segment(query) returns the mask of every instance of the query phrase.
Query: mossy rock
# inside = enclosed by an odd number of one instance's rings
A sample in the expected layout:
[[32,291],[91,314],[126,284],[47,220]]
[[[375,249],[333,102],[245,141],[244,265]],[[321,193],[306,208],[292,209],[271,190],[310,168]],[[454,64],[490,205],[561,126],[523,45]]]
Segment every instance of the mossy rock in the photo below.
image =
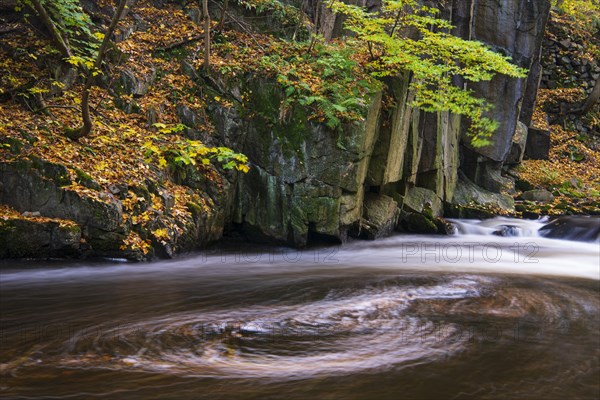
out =
[[21,140],[15,138],[7,137],[0,137],[0,148],[3,148],[9,150],[13,155],[17,155],[20,154],[22,149],[25,145]]
[[38,220],[23,218],[14,218],[0,221],[0,258],[33,258],[40,259],[52,257],[73,257],[79,254],[81,235],[81,228],[75,224],[56,221]]
[[101,187],[91,176],[80,169],[79,168],[75,168],[75,172],[77,177],[76,182],[84,186],[93,190],[99,191],[102,189]]
[[402,215],[401,226],[403,229],[405,231],[413,233],[426,234],[438,234],[438,227],[433,220],[422,214],[416,213],[406,213]]
[[66,166],[56,163],[51,162],[35,156],[30,156],[31,166],[39,171],[41,175],[48,179],[54,180],[57,186],[67,186],[71,184],[71,180],[70,180]]

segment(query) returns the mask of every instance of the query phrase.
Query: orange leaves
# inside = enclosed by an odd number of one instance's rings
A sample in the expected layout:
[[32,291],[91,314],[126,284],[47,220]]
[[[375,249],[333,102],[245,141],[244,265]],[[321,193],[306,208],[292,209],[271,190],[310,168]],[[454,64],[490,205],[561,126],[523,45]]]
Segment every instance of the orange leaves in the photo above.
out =
[[20,213],[12,208],[8,206],[0,204],[0,220],[5,220],[3,221],[18,219],[22,219],[31,221],[44,223],[47,222],[53,222],[57,223],[61,227],[76,227],[77,225],[74,221],[62,219],[54,218],[50,218],[39,216],[28,215],[24,215]]

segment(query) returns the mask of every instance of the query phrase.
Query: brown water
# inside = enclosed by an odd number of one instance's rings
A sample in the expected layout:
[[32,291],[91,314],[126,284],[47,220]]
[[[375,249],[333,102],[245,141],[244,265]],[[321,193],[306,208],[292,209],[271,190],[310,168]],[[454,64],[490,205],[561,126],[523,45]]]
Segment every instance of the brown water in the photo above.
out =
[[298,252],[287,249],[238,247],[173,261],[142,265],[130,264],[67,265],[11,264],[1,269],[0,396],[4,398],[153,398],[390,399],[598,399],[600,395],[600,258],[598,245],[537,238],[532,232],[521,238],[499,238],[474,234],[448,238],[398,236],[377,242],[348,244],[339,248],[315,249]]

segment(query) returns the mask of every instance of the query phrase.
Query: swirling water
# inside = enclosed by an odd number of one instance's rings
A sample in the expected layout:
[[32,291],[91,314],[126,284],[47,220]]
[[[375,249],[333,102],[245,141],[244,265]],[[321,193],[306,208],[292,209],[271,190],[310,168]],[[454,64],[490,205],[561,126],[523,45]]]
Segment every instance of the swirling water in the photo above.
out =
[[[143,264],[5,264],[0,271],[0,396],[8,398],[183,398],[488,399],[598,399],[600,395],[600,244],[539,238],[536,233],[541,223],[500,219],[484,222],[456,221],[460,235],[448,237],[400,235],[374,242],[353,242],[342,246],[301,250],[235,245],[172,261]],[[498,237],[490,234],[508,224],[514,227],[514,237]]]

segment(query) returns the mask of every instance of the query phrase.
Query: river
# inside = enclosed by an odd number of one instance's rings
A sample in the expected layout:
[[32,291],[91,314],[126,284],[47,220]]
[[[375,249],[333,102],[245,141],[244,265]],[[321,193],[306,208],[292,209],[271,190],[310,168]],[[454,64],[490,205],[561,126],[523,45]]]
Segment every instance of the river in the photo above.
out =
[[[600,391],[600,244],[543,238],[536,233],[542,222],[499,219],[488,221],[454,221],[459,232],[449,237],[399,235],[373,242],[354,241],[344,245],[300,250],[243,244],[232,244],[174,260],[140,264],[113,262],[5,262],[0,268],[0,398],[254,399],[599,399]],[[514,236],[504,237],[492,234],[508,224]]]

